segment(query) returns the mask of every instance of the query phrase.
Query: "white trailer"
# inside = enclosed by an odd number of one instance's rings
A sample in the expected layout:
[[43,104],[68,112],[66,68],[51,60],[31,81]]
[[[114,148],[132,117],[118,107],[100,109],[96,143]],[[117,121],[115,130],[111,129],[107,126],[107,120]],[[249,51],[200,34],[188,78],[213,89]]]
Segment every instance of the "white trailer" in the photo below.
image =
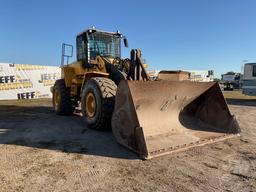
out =
[[242,92],[247,95],[256,95],[256,63],[246,63],[244,66],[244,72],[243,81]]
[[221,84],[223,84],[224,88],[224,90],[233,90],[235,87],[235,89],[239,89],[240,87],[240,79],[241,75],[240,73],[236,73],[231,71],[229,72],[225,73],[227,74],[222,74],[221,77]]

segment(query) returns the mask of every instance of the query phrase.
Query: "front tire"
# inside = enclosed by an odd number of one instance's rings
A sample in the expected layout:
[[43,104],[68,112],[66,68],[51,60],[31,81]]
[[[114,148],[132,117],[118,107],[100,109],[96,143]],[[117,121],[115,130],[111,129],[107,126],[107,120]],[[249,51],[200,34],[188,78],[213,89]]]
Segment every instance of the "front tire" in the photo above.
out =
[[56,80],[56,81],[53,88],[53,97],[52,102],[53,100],[53,106],[54,110],[57,115],[72,115],[74,111],[75,107],[73,106],[70,98],[70,94],[67,88],[66,89],[65,80],[63,79],[58,79],[60,80]]
[[87,81],[83,89],[81,98],[81,102],[83,117],[89,129],[90,128],[100,130],[107,130],[111,128],[111,119],[114,107],[115,98],[117,86],[116,85],[111,79],[100,77],[95,77],[97,78],[92,78]]

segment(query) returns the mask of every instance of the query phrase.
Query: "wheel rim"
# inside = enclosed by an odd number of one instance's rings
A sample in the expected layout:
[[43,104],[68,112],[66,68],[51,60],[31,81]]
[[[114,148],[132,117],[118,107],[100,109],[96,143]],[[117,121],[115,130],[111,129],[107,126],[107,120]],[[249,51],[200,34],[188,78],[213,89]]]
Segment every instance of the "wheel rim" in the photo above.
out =
[[60,93],[58,89],[57,88],[54,92],[54,106],[55,110],[57,110],[60,103]]
[[86,113],[88,116],[89,117],[91,118],[94,117],[96,110],[96,102],[94,94],[90,92],[90,93],[87,94],[86,99],[85,105]]

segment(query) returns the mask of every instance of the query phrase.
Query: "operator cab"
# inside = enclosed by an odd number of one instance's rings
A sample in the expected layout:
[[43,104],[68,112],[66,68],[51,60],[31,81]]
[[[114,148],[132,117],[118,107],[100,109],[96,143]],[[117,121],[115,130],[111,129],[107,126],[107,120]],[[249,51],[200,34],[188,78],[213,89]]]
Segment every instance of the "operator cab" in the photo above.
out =
[[124,38],[124,43],[126,48],[127,46],[127,39],[124,37],[122,35],[119,31],[115,32],[107,32],[94,29],[96,28],[91,28],[77,35],[76,41],[77,55],[77,61],[81,61],[86,65],[91,63],[98,56],[100,56],[112,58],[117,58],[115,57],[121,58],[121,39]]

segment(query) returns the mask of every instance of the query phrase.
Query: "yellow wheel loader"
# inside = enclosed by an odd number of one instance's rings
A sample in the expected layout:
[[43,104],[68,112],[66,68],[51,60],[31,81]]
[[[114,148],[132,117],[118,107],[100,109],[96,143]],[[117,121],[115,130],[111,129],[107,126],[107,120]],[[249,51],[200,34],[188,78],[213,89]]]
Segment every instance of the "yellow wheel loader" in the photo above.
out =
[[[128,47],[128,40],[119,32],[108,32],[99,30],[94,28],[91,28],[77,35],[76,40],[76,49],[77,61],[69,64],[69,59],[72,55],[73,47],[69,45],[63,44],[62,55],[62,64],[61,66],[62,78],[57,80],[52,90],[53,94],[53,104],[56,114],[63,115],[71,115],[77,106],[81,105],[82,114],[87,127],[100,130],[108,129],[112,128],[112,132],[119,143],[135,152],[142,158],[146,159],[190,148],[196,146],[219,141],[236,135],[241,131],[235,118],[230,112],[218,84],[214,82],[205,83],[193,82],[188,81],[183,74],[182,78],[174,78],[175,73],[168,71],[162,71],[156,81],[150,80],[141,58],[141,51],[137,49],[131,50],[130,58],[121,59],[121,41],[123,38],[125,47]],[[70,48],[70,54],[65,53]]]

